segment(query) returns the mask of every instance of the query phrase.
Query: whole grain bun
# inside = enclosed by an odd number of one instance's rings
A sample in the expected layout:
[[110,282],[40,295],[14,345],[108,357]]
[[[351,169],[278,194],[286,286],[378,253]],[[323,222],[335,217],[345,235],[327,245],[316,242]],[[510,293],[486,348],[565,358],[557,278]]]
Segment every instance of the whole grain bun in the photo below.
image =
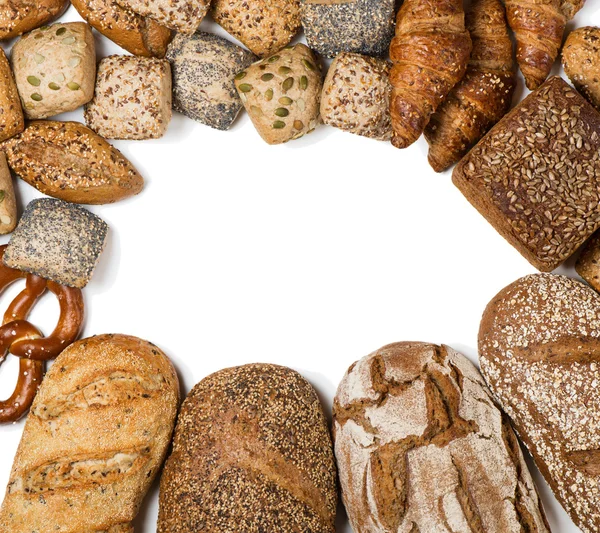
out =
[[507,420],[496,406],[479,373],[465,357],[446,346],[406,342],[388,345],[352,365],[340,385],[334,403],[335,450],[345,506],[355,533],[493,533],[550,532],[542,507],[516,438]]
[[132,524],[144,496],[163,462],[170,441],[179,402],[179,386],[175,371],[167,357],[151,343],[127,335],[103,335],[79,341],[67,348],[57,359],[46,376],[33,404],[13,466],[6,495],[0,513],[0,533],[38,533],[133,532]]
[[72,4],[79,13],[91,26],[111,40],[134,55],[163,58],[166,53],[167,48],[172,36],[171,30],[150,18],[139,15],[122,7],[113,0],[72,0]]
[[0,5],[0,40],[6,40],[10,39],[44,25],[59,17],[65,10],[69,4],[68,0],[28,0],[8,1],[4,0]]
[[300,532],[333,533],[337,501],[336,472],[328,427],[318,398],[313,387],[296,372],[288,368],[265,364],[253,364],[220,371],[202,380],[191,392],[184,403],[178,420],[172,455],[168,459],[161,481],[158,533],[194,533],[202,531],[220,531],[230,533],[264,532],[293,533]]

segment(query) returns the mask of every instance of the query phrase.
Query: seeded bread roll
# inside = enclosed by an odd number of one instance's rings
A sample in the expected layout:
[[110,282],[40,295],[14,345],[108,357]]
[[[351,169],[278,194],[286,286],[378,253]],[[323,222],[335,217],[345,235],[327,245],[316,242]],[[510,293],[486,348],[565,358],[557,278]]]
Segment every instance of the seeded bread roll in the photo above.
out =
[[40,28],[22,37],[12,48],[11,61],[17,86],[27,119],[40,119],[76,109],[89,101],[93,95],[96,70],[96,61],[94,37],[88,24],[81,22],[73,22]]
[[150,57],[164,57],[169,43],[171,39],[172,33],[170,29],[147,17],[143,17],[118,5],[115,0],[72,0],[72,4],[79,13],[92,27],[123,48],[135,55]]
[[5,154],[0,151],[0,234],[3,235],[10,233],[14,230],[17,224],[17,211],[13,180],[7,163]]
[[390,140],[392,135],[391,118],[389,108],[392,88],[389,79],[391,64],[387,61],[351,53],[340,53],[332,63],[325,80],[321,100],[320,112],[324,123],[352,133],[380,140]]
[[174,109],[199,122],[220,130],[226,130],[230,128],[242,108],[242,104],[235,88],[234,79],[235,75],[255,61],[257,56],[221,37],[203,32],[198,32],[192,36],[177,35],[169,46],[167,58],[170,62],[173,73],[173,105]]
[[596,232],[588,241],[584,247],[576,263],[575,267],[578,274],[597,291],[600,292],[600,233]]
[[529,450],[538,468],[573,521],[585,533],[600,532],[600,397],[597,392],[600,381],[600,296],[587,285],[567,277],[548,274],[537,274],[521,278],[501,291],[488,305],[483,315],[479,333],[479,349],[481,370],[490,388],[504,410],[510,417],[517,432]]
[[220,371],[202,380],[189,394],[183,405],[178,419],[172,454],[166,464],[161,481],[158,533],[193,533],[201,531],[221,531],[231,533],[264,532],[292,533],[299,532],[333,533],[337,501],[336,472],[329,430],[316,391],[297,372],[281,366],[262,364],[252,364]]
[[587,27],[579,28],[569,34],[562,51],[562,60],[565,72],[577,90],[583,94],[596,108],[600,110],[600,59],[599,55],[600,27]]
[[118,4],[127,9],[143,16],[153,18],[161,24],[178,32],[188,35],[193,34],[197,29],[209,9],[210,0],[116,0]]
[[169,445],[179,402],[179,384],[173,367],[165,355],[153,344],[127,335],[103,335],[75,342],[59,356],[47,374],[34,401],[13,466],[6,495],[0,513],[0,533],[48,533],[58,531],[65,533],[95,532],[100,533],[133,532],[132,522],[148,489],[162,464]]
[[115,148],[84,125],[74,122],[36,121],[29,124],[24,132],[0,144],[0,150],[5,151],[10,167],[19,177],[45,194],[70,202],[86,204],[104,204],[119,201],[139,193],[143,187],[143,179],[130,162]]
[[300,11],[300,0],[254,0],[250,3],[246,0],[212,0],[212,13],[214,20],[230,34],[240,41],[254,53],[262,58],[274,54],[288,45],[301,28]]
[[23,131],[24,127],[24,114],[21,106],[21,102],[10,66],[3,50],[0,48],[0,107],[3,111],[0,115],[0,142],[5,140]]
[[497,407],[477,370],[465,357],[446,346],[405,342],[388,345],[352,365],[340,385],[334,403],[335,450],[345,505],[354,533],[494,533],[550,533],[540,501],[515,435],[508,421]]
[[302,137],[315,129],[319,119],[319,110],[322,87],[322,78],[320,68],[311,50],[301,43],[286,49],[269,58],[261,60],[236,76],[235,83],[241,99],[255,127],[263,139],[270,144],[278,144]]
[[600,226],[600,160],[597,153],[600,148],[600,114],[581,96],[559,77],[554,77],[527,98],[496,125],[456,167],[453,176],[454,183],[466,197],[509,243],[513,245],[529,262],[541,271],[552,271],[575,252],[580,245]]
[[0,8],[0,40],[7,40],[18,36],[22,34],[44,25],[59,17],[65,10],[69,4],[68,0],[17,0],[19,1],[6,0],[1,3]]
[[161,138],[166,132],[172,115],[172,76],[169,62],[163,59],[114,55],[103,59],[99,65],[94,98],[85,108],[85,119],[88,126],[102,136],[109,139],[121,139],[140,140]]
[[366,55],[377,56],[386,56],[394,34],[395,0],[301,0],[301,11],[302,23],[306,36],[308,46],[318,53],[327,57],[334,57],[341,52],[352,52]]

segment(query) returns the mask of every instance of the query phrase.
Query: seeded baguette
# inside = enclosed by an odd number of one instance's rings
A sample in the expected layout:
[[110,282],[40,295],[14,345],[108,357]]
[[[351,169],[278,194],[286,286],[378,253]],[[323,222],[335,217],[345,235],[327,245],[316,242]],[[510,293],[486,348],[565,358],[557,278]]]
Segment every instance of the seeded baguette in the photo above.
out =
[[75,122],[35,121],[30,123],[24,132],[13,138],[0,144],[0,150],[5,151],[10,167],[22,179],[43,193],[69,202],[85,204],[101,204],[112,203],[127,198],[140,192],[143,187],[143,179],[134,167],[120,152],[101,137],[85,126]]
[[150,57],[164,57],[173,32],[149,17],[144,17],[122,7],[113,0],[72,0],[72,4],[82,17],[95,29],[124,49],[135,55]]
[[48,533],[133,532],[132,524],[143,499],[163,461],[169,445],[179,402],[179,385],[175,370],[165,355],[151,343],[127,335],[103,335],[75,342],[59,356],[44,379],[27,420],[11,473],[6,495],[0,513],[0,533]]
[[57,18],[65,11],[69,4],[69,0],[20,0],[18,1],[3,1],[0,7],[0,40],[7,40],[18,36],[48,23]]

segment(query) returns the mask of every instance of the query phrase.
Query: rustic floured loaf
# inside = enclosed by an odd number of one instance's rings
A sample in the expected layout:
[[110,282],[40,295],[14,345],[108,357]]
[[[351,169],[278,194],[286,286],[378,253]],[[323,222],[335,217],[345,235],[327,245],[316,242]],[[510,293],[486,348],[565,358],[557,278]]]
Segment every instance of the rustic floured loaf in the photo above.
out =
[[337,499],[336,473],[329,431],[317,394],[310,384],[290,368],[265,364],[252,364],[220,371],[202,380],[190,393],[183,405],[177,424],[172,454],[168,460],[161,481],[158,533],[194,533],[202,531],[219,531],[231,533],[266,532],[289,533],[333,533]]
[[600,114],[579,94],[559,77],[553,77],[501,120],[454,169],[453,181],[469,201],[495,228],[512,245],[535,267],[543,271],[552,271],[574,253],[579,247],[600,225]]
[[13,466],[5,498],[0,513],[0,533],[91,533],[133,532],[132,522],[148,489],[161,466],[169,445],[179,402],[179,385],[175,371],[167,357],[154,345],[133,337],[122,335],[102,335],[74,343],[60,355],[46,376],[33,404]]
[[10,39],[44,25],[50,22],[61,15],[65,10],[69,4],[69,0],[5,0],[0,5],[0,39],[5,40]]
[[522,278],[502,290],[488,305],[483,316],[479,333],[480,368],[490,388],[513,423],[518,434],[531,453],[537,466],[576,525],[585,533],[596,533],[600,531],[600,419],[600,397],[597,392],[600,381],[600,296],[581,282],[562,276],[539,274]]
[[334,403],[334,426],[335,448],[344,502],[354,533],[519,533],[524,531],[538,533],[550,531],[537,493],[513,430],[494,402],[479,373],[465,357],[446,346],[407,342],[388,345],[352,365],[340,384]]

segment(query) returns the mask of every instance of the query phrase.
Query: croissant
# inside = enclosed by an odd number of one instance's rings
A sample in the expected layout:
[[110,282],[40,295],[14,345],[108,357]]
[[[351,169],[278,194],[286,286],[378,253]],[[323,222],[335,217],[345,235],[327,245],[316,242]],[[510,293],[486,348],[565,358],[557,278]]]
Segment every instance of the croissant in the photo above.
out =
[[465,77],[457,84],[432,118],[425,131],[425,135],[430,146],[429,153],[429,162],[435,171],[441,172],[460,160],[475,143],[479,141],[488,130],[508,112],[516,85],[515,78],[512,43],[509,35],[504,8],[499,0],[474,0],[466,17],[466,24],[471,36],[473,48]]
[[562,0],[561,7],[561,11],[565,17],[566,17],[567,21],[572,19],[579,10],[584,6],[585,0]]
[[566,18],[561,9],[561,0],[505,0],[508,22],[515,34],[517,45],[517,60],[526,82],[527,88],[534,90],[545,81],[559,53],[566,24]]
[[393,145],[399,148],[407,147],[416,141],[424,130],[432,115],[451,90],[464,76],[472,46],[469,34],[465,27],[463,4],[462,0],[405,0],[397,16],[396,37],[391,41],[390,56],[394,64],[390,74],[390,80],[393,87],[390,109],[394,132],[392,140]]

